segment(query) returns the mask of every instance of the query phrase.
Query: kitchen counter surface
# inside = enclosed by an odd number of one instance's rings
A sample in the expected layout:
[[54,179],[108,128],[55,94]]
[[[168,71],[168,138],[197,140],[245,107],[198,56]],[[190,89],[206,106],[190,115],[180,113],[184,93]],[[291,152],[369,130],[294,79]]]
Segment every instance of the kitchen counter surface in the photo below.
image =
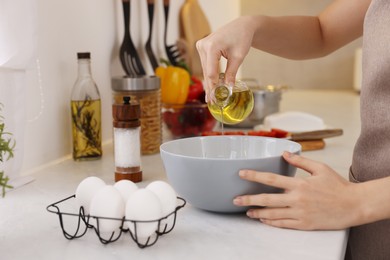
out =
[[[177,222],[173,231],[159,238],[156,244],[149,248],[141,249],[127,236],[123,236],[116,242],[106,245],[101,244],[92,230],[80,239],[68,240],[62,235],[57,215],[47,212],[45,207],[50,204],[73,194],[79,182],[87,176],[98,176],[109,184],[113,184],[113,165],[112,144],[104,146],[104,155],[102,160],[87,162],[75,162],[69,159],[44,167],[31,175],[35,181],[7,193],[6,197],[0,200],[0,259],[10,260],[25,259],[178,259],[293,259],[301,260],[311,259],[343,259],[347,238],[348,230],[330,231],[302,231],[274,228],[248,218],[242,214],[231,215],[211,213],[197,209],[188,204],[178,212]],[[359,95],[351,91],[290,90],[283,94],[280,111],[292,110],[309,112],[323,118],[327,125],[344,129],[344,136],[327,139],[325,149],[302,153],[307,157],[325,162],[335,169],[346,178],[351,158],[353,146],[359,132]],[[159,154],[142,157],[142,167],[145,180],[137,185],[143,187],[153,180],[166,180],[164,170]],[[305,175],[302,171],[298,171],[299,178]]]

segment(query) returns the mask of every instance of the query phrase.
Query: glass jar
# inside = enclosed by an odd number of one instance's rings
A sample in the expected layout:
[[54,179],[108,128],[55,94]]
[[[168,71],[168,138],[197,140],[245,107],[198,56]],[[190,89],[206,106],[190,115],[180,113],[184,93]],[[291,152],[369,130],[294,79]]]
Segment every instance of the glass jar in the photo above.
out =
[[162,140],[161,102],[160,78],[153,76],[144,76],[142,77],[116,77],[112,78],[113,102],[115,104],[121,104],[124,96],[130,96],[132,100],[138,101],[140,105],[141,113],[140,119],[141,123],[141,153],[144,155],[158,153]]

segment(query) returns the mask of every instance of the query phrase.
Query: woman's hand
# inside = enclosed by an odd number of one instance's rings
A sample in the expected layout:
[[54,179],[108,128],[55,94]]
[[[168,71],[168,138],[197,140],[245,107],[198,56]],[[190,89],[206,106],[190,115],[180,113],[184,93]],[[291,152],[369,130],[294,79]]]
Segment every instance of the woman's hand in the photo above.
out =
[[308,172],[311,176],[304,178],[300,178],[288,177],[271,173],[248,170],[242,170],[239,174],[242,179],[262,183],[271,186],[277,187],[285,190],[285,192],[280,194],[266,194],[248,195],[240,196],[234,199],[234,204],[241,206],[264,206],[264,208],[249,209],[247,215],[251,218],[258,219],[262,222],[269,225],[279,227],[306,230],[331,229],[341,229],[359,224],[364,219],[362,207],[365,206],[359,200],[362,189],[356,189],[360,184],[351,183],[347,181],[326,165],[300,156],[286,152],[282,155],[286,161],[291,164]]
[[206,101],[208,101],[208,95],[213,87],[218,83],[219,71],[219,62],[222,56],[227,59],[227,64],[225,72],[225,80],[228,85],[235,82],[236,75],[239,67],[248,53],[251,46],[256,22],[250,17],[241,17],[224,26],[218,30],[203,39],[198,41],[196,45],[201,61],[205,83],[206,97]]

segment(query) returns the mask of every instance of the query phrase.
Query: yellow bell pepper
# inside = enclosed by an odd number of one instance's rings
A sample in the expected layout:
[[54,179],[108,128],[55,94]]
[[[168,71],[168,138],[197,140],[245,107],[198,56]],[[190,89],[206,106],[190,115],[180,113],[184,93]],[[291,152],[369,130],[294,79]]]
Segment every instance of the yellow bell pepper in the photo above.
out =
[[184,69],[180,67],[174,66],[169,66],[165,67],[159,66],[161,67],[157,67],[155,72],[156,76],[160,77],[161,83],[161,98],[163,103],[174,104],[183,104],[186,102],[189,90],[190,84],[190,76],[189,72]]

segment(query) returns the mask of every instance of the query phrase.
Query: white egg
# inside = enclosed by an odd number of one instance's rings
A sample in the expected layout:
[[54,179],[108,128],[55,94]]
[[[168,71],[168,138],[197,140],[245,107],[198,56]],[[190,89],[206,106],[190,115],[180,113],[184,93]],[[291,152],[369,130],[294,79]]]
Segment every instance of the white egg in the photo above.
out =
[[123,201],[122,197],[120,193],[117,189],[110,185],[106,185],[106,186],[99,190],[93,198],[91,202],[90,211],[91,216],[110,218],[115,218],[115,220],[109,219],[99,218],[99,233],[111,233],[117,231],[119,228],[121,226],[125,211],[125,205]]
[[[142,188],[134,192],[128,199],[126,205],[126,216],[126,220],[143,221],[159,220],[163,215],[160,201],[156,195],[151,191],[147,189]],[[138,241],[139,240],[143,240],[154,234],[158,227],[158,221],[146,222],[137,222],[127,221],[127,224],[130,231],[135,235],[135,228]]]
[[76,190],[75,196],[77,202],[79,206],[84,208],[84,211],[85,215],[89,215],[90,204],[92,199],[97,192],[107,184],[104,181],[97,177],[93,176],[85,178],[83,181],[82,180],[79,184]]
[[[163,216],[165,217],[172,213],[175,209],[177,205],[177,197],[175,192],[173,188],[167,183],[163,181],[154,181],[147,186],[146,189],[151,190],[159,199],[161,203],[162,207]],[[171,228],[174,223],[174,216],[173,214],[168,217],[162,220],[161,222],[159,232],[163,232],[165,228],[168,230]]]
[[160,201],[162,205],[162,207],[163,215],[166,216],[174,211],[176,207],[177,203],[177,197],[175,192],[173,188],[167,183],[163,181],[155,181],[147,185],[146,189],[150,190],[156,194]]
[[133,182],[129,180],[120,180],[114,184],[114,186],[121,194],[124,201],[125,204],[132,193],[133,194],[138,188],[138,186]]

